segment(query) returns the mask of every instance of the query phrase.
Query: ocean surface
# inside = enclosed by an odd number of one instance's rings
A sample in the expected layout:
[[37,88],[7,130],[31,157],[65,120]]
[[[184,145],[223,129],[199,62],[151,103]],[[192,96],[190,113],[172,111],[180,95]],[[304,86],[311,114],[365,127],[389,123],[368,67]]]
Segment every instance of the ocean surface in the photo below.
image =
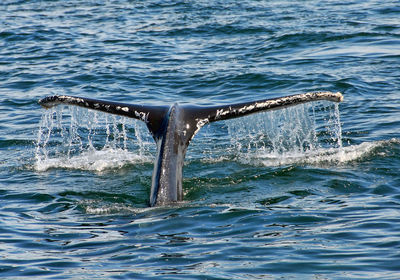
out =
[[[36,0],[3,0],[0,4],[0,279],[386,279],[400,279],[400,1],[331,0],[289,1],[208,1]],[[63,94],[141,104],[171,104],[175,102],[202,105],[228,104],[320,90],[341,91],[344,97],[343,103],[317,102],[210,124],[202,128],[189,145],[184,170],[184,201],[176,205],[148,208],[155,145],[144,124],[139,121],[68,106],[45,110],[36,102],[47,95]]]

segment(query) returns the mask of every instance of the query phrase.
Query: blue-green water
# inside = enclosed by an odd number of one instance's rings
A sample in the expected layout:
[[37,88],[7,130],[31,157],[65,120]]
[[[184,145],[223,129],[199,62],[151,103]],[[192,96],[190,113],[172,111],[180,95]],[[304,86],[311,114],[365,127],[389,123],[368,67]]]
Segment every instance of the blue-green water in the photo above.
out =
[[[65,1],[17,1],[5,0],[0,6],[0,278],[103,279],[400,279],[400,10],[398,1],[121,1],[117,0]],[[210,125],[202,129],[190,145],[184,171],[185,202],[175,206],[147,208],[155,147],[144,126],[135,121],[66,107],[46,112],[36,102],[50,94],[66,94],[136,103],[165,104],[175,102],[211,105],[253,100],[315,90],[342,91],[345,99],[338,107],[328,103],[312,104]]]

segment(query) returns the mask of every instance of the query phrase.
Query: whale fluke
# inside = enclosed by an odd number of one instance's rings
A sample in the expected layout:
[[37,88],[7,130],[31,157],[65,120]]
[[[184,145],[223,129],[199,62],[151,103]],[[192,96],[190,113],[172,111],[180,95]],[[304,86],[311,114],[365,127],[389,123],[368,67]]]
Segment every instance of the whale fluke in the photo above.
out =
[[152,179],[152,184],[150,196],[150,206],[169,204],[175,202],[183,200],[182,179],[182,170],[186,151],[190,141],[201,127],[208,123],[239,117],[263,111],[280,109],[308,102],[323,100],[338,102],[343,100],[342,94],[338,92],[312,92],[282,97],[220,106],[206,106],[180,105],[176,103],[171,106],[156,106],[131,104],[107,101],[63,95],[46,97],[40,100],[39,104],[45,108],[50,108],[59,104],[74,105],[86,108],[138,119],[145,122],[157,145],[157,154]]
[[92,109],[108,113],[124,116],[141,120],[145,122],[153,136],[155,138],[154,132],[159,130],[163,118],[168,111],[169,106],[150,106],[130,104],[101,100],[64,95],[56,95],[52,96],[49,96],[42,99],[38,102],[41,106],[47,109],[60,104],[69,105],[74,105],[90,109]]

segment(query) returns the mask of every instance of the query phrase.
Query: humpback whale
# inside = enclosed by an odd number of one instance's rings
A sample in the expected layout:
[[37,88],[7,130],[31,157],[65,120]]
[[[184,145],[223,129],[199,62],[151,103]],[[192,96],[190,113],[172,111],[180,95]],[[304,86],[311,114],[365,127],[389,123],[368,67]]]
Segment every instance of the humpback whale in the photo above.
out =
[[266,110],[275,110],[308,102],[322,100],[340,102],[344,99],[340,92],[328,92],[312,92],[249,102],[218,106],[208,106],[180,105],[176,103],[170,106],[158,106],[131,104],[71,96],[63,95],[49,96],[39,100],[39,104],[46,109],[60,104],[73,105],[141,120],[146,124],[157,145],[157,153],[153,171],[149,205],[156,206],[169,204],[183,200],[182,177],[182,172],[186,151],[191,140],[201,127],[209,123],[243,116]]

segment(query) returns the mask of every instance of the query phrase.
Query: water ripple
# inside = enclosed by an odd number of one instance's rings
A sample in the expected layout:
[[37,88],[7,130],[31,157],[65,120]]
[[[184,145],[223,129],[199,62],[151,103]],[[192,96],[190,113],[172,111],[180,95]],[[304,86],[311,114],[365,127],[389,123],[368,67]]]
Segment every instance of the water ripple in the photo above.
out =
[[[399,9],[396,1],[185,1],[136,1],[104,0],[82,1],[4,0],[0,5],[0,178],[0,277],[10,279],[29,278],[230,279],[318,278],[335,279],[357,278],[399,279],[399,210],[400,200],[398,170],[400,164],[399,125]],[[69,94],[135,103],[166,104],[177,102],[206,105],[225,104],[303,92],[313,90],[342,91],[346,100],[336,109],[325,109],[319,105],[253,116],[233,122],[217,123],[204,127],[189,146],[184,175],[185,201],[174,206],[147,208],[155,146],[144,125],[85,112],[55,111],[43,113],[36,100],[50,94]]]

